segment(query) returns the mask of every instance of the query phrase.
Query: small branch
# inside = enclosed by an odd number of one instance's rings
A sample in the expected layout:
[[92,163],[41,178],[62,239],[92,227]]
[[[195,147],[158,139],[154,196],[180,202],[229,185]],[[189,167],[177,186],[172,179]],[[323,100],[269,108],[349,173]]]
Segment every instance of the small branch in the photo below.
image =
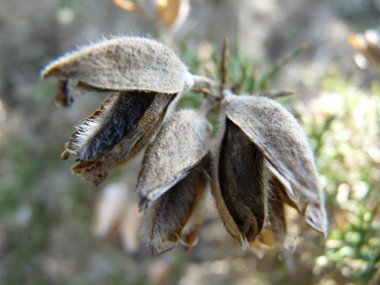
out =
[[192,75],[192,77],[194,81],[194,85],[202,87],[207,87],[205,88],[213,89],[217,87],[217,83],[212,80],[209,78],[204,76],[196,75]]
[[299,93],[301,93],[301,91],[299,90],[295,91],[262,91],[254,92],[253,95],[266,97],[270,98],[274,98],[291,95]]
[[225,89],[225,85],[227,85],[229,80],[228,81],[229,69],[229,50],[228,43],[228,39],[227,35],[224,39],[223,49],[222,54],[222,58],[220,74],[221,74],[221,87]]
[[206,95],[211,96],[218,99],[220,99],[222,98],[218,95],[214,93],[209,90],[199,87],[199,91],[205,94]]
[[[194,81],[194,85],[199,88],[198,91],[195,87],[195,92],[199,92],[200,91],[204,93],[205,95],[209,95],[216,98],[221,98],[219,89],[220,89],[219,85],[214,81],[209,78],[204,76],[192,75]],[[204,87],[208,89],[201,88]]]

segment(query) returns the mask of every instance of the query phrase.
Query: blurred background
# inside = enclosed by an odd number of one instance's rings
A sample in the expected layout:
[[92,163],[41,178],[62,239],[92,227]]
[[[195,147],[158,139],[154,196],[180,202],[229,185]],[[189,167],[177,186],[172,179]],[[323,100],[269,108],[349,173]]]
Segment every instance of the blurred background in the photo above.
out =
[[[380,284],[380,111],[379,50],[380,0],[269,0],[263,1],[247,0],[131,1],[114,0],[0,0],[0,284],[321,284]],[[280,100],[297,118],[310,138],[325,189],[329,223],[329,235],[326,240],[307,227],[292,210],[287,213],[293,223],[289,230],[292,235],[297,235],[295,252],[284,257],[274,248],[265,254],[240,249],[224,230],[211,201],[210,211],[200,231],[198,244],[188,254],[181,246],[154,259],[139,238],[139,225],[134,188],[141,157],[114,171],[103,185],[96,187],[71,174],[72,160],[62,161],[59,156],[73,130],[102,103],[107,94],[78,97],[74,106],[59,110],[54,104],[56,81],[41,82],[39,72],[47,63],[68,51],[110,35],[149,36],[160,40],[173,48],[193,72],[217,79],[223,38],[227,35],[230,39],[231,55],[230,71],[232,83],[240,83],[241,92],[264,90],[300,90],[296,94]],[[181,106],[198,107],[200,102],[198,94],[187,92],[181,102]]]

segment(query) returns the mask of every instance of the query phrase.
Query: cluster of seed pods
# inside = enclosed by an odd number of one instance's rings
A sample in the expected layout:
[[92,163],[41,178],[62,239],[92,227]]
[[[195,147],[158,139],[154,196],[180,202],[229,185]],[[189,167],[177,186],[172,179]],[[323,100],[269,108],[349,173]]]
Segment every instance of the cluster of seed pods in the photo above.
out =
[[[81,48],[54,61],[41,72],[42,78],[54,77],[59,80],[56,101],[59,106],[68,107],[78,94],[101,91],[107,91],[111,93],[99,108],[80,125],[72,135],[62,155],[63,160],[75,155],[77,161],[71,171],[97,186],[105,180],[113,168],[128,161],[140,151],[145,151],[136,187],[140,199],[139,210],[143,215],[141,229],[142,238],[150,248],[163,252],[180,241],[191,246],[202,222],[207,192],[210,187],[222,222],[232,237],[244,248],[255,242],[265,245],[286,247],[288,236],[284,203],[296,209],[310,227],[326,236],[327,221],[323,195],[312,153],[303,130],[292,115],[282,106],[271,98],[262,94],[234,95],[229,89],[215,88],[217,84],[208,79],[189,73],[187,67],[171,49],[151,39],[132,37],[119,37]],[[204,96],[205,108],[198,110],[186,109],[175,112],[175,106],[182,93],[200,83],[211,85],[216,93],[212,100]],[[219,130],[215,138],[211,137],[212,125],[205,119],[209,111],[219,110]]]

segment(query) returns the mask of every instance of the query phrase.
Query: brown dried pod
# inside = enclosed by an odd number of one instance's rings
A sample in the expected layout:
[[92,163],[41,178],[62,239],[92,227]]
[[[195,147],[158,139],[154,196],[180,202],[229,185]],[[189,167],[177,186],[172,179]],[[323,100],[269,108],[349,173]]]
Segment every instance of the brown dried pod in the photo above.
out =
[[80,92],[92,90],[97,91],[131,91],[136,90],[169,94],[176,94],[188,89],[193,85],[193,79],[187,68],[173,51],[162,44],[150,39],[135,37],[116,37],[118,38],[108,39],[101,42],[80,48],[77,51],[71,52],[57,59],[44,68],[41,73],[41,78],[55,77],[60,79],[56,98],[58,105],[67,106],[72,99],[71,93],[76,90]]
[[267,201],[268,207],[267,216],[268,214],[268,221],[266,227],[262,230],[253,243],[248,246],[249,249],[256,254],[259,258],[263,257],[268,249],[277,246],[283,250],[288,248],[288,242],[289,240],[287,230],[287,226],[286,222],[284,204],[280,197],[276,188],[280,185],[274,176],[270,181],[270,190]]
[[131,158],[143,147],[144,147],[151,137],[156,134],[163,122],[165,117],[170,110],[178,96],[153,92],[147,92],[131,91],[129,92],[114,92],[107,98],[99,109],[94,114],[87,118],[83,124],[77,128],[77,131],[72,134],[71,139],[66,146],[66,150],[62,155],[63,160],[68,158],[68,154],[72,154],[78,157],[79,162],[72,168],[73,173],[81,175],[83,179],[91,182],[96,186],[106,179],[111,169],[116,166],[127,161]]
[[[279,245],[281,247],[285,247],[287,239],[287,227],[286,223],[285,214],[284,204],[279,195],[278,190],[279,185],[275,177],[273,177],[270,182],[271,185],[270,194],[268,198],[268,212],[269,222],[270,226],[265,229],[266,234],[261,237],[260,241],[269,246]],[[268,241],[269,232],[273,237],[273,241]]]
[[265,165],[265,158],[263,154],[234,123],[222,115],[220,130],[219,146],[216,150],[215,158],[216,162],[212,176],[212,190],[220,216],[227,230],[236,241],[245,249],[247,243],[251,244],[260,233],[267,222],[267,194],[269,187],[269,173]]
[[205,157],[209,150],[209,133],[211,130],[211,126],[203,116],[198,112],[194,110],[182,110],[171,117],[163,126],[150,146],[146,150],[138,180],[137,189],[140,195],[140,209],[143,210],[164,193],[167,191],[187,175],[191,169]]
[[267,161],[267,166],[284,187],[278,189],[284,189],[283,193],[279,193],[281,198],[286,197],[284,202],[288,202],[297,209],[308,224],[316,230],[326,236],[327,226],[327,219],[324,204],[324,195],[319,180],[313,156],[306,136],[294,117],[282,106],[269,98],[252,96],[243,96],[227,95],[222,103],[228,119],[241,129],[246,136],[264,155]]
[[[185,246],[186,252],[190,252],[193,246],[197,245],[198,237],[198,233],[205,219],[213,208],[212,198],[211,194],[209,181],[206,181],[206,185],[202,197],[187,223],[185,227],[183,228],[180,243],[181,245]],[[202,160],[202,165],[205,166],[204,160]]]
[[201,199],[207,180],[207,175],[201,163],[199,163],[190,170],[189,174],[148,206],[144,212],[142,223],[141,235],[152,250],[152,255],[155,248],[159,253],[173,248],[165,248],[172,243],[177,244],[182,234],[182,231]]

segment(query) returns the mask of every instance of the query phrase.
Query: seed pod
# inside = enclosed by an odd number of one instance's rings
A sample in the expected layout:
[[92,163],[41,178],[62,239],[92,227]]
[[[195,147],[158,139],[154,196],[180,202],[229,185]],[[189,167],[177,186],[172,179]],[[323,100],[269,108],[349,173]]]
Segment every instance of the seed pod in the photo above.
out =
[[281,247],[286,246],[287,234],[287,229],[283,202],[280,198],[278,191],[278,189],[281,185],[277,183],[277,178],[273,177],[270,182],[271,186],[270,194],[268,200],[268,213],[270,226],[264,231],[269,232],[273,235],[274,243],[267,242],[264,237],[260,240],[267,245],[273,246],[275,243]]
[[267,212],[268,220],[266,227],[260,233],[254,241],[254,242],[250,244],[248,248],[256,254],[260,259],[264,256],[268,248],[271,248],[278,245],[282,249],[286,249],[288,245],[287,243],[288,239],[287,227],[286,222],[284,208],[284,204],[280,198],[277,189],[280,185],[274,176],[270,181],[270,190],[271,191],[267,192],[268,196],[267,200],[268,208]]
[[78,156],[79,162],[72,169],[73,173],[81,175],[86,180],[98,185],[107,178],[110,170],[117,165],[126,162],[136,154],[160,128],[168,111],[169,103],[173,105],[176,98],[175,94],[173,95],[150,92],[149,93],[134,91],[129,92],[114,92],[107,98],[100,108],[81,125],[77,129],[72,135],[70,140],[66,147],[66,151],[62,154],[62,158],[66,159],[70,153]]
[[283,196],[288,198],[300,213],[307,223],[316,230],[325,235],[327,228],[327,221],[324,206],[323,193],[319,182],[318,175],[314,162],[313,155],[311,151],[306,137],[302,129],[294,118],[284,107],[272,100],[264,97],[248,96],[239,96],[229,95],[224,100],[223,105],[226,111],[227,118],[242,130],[247,137],[251,140],[264,155],[268,163],[267,165],[270,170],[284,186]]
[[204,158],[209,150],[209,134],[211,127],[207,120],[197,112],[193,110],[183,110],[174,115],[165,123],[153,142],[146,150],[138,180],[137,190],[140,194],[140,210],[144,210],[150,202],[154,201],[186,176],[192,168]]
[[158,252],[162,252],[168,243],[173,243],[177,244],[182,234],[182,230],[188,221],[192,213],[193,213],[202,197],[207,178],[203,165],[199,164],[192,168],[187,176],[149,205],[144,212],[142,223],[141,235],[152,250],[156,248]]
[[41,73],[41,78],[55,77],[60,80],[57,95],[58,104],[65,106],[69,104],[61,103],[71,101],[71,94],[74,89],[82,90],[109,91],[129,91],[136,90],[169,94],[176,94],[190,88],[193,84],[192,75],[188,72],[186,67],[172,50],[162,44],[150,39],[134,37],[120,37],[112,39],[106,40],[99,43],[80,48],[76,51],[67,54],[54,61],[44,68]]
[[[212,205],[211,201],[211,197],[210,186],[207,180],[206,185],[202,197],[183,230],[182,229],[181,241],[180,239],[181,244],[185,246],[186,252],[190,252],[193,246],[197,244],[198,238],[198,233],[205,219],[208,215],[212,208],[210,206]],[[202,160],[202,164],[204,167],[204,160]]]
[[267,194],[269,187],[268,181],[269,174],[265,165],[265,158],[263,154],[235,124],[222,115],[221,126],[221,130],[222,137],[215,156],[216,166],[214,170],[212,188],[218,210],[222,220],[226,228],[233,238],[244,248],[253,242],[256,237],[260,234],[267,220]]

